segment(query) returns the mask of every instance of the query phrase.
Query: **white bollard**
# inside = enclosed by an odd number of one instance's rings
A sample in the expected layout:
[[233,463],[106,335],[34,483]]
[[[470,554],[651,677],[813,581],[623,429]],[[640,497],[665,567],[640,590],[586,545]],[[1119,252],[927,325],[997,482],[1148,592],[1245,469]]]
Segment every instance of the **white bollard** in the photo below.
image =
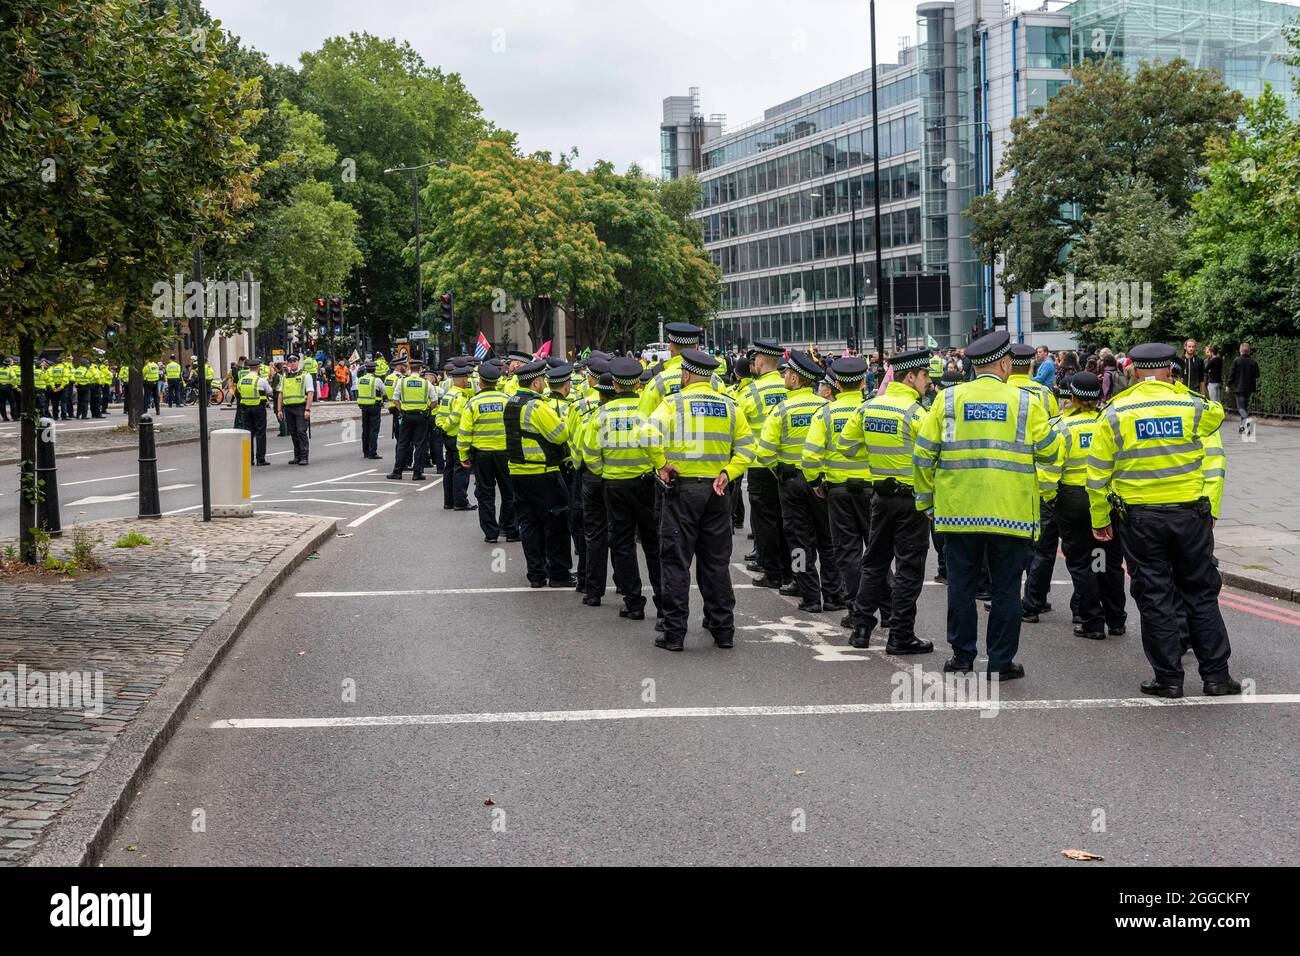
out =
[[210,479],[212,506],[211,512],[214,517],[245,517],[254,514],[251,499],[251,433],[243,429],[219,429],[210,433]]

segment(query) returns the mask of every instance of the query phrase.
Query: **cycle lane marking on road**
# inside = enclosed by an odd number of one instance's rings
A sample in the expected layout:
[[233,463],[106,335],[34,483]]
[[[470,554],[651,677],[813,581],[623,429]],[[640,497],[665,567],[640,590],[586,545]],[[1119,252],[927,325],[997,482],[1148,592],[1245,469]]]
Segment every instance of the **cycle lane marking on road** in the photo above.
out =
[[[139,477],[138,472],[122,475],[80,480],[72,482],[60,482],[59,487],[64,488],[85,484],[98,482],[118,480]],[[177,471],[177,468],[169,468],[156,471],[158,475],[164,474]]]

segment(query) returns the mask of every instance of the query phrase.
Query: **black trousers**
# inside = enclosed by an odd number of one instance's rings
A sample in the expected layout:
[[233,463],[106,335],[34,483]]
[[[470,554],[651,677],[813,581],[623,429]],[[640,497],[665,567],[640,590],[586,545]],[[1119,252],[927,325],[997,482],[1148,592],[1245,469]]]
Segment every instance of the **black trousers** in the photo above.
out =
[[790,555],[783,539],[782,516],[778,480],[771,469],[760,467],[754,467],[748,471],[748,487],[751,521],[759,563],[765,574],[775,580],[783,581],[790,577]]
[[1181,687],[1184,675],[1181,661],[1183,624],[1186,620],[1187,637],[1197,657],[1200,673],[1204,681],[1223,680],[1228,674],[1230,642],[1217,600],[1222,584],[1215,557],[1209,502],[1193,507],[1129,507],[1127,518],[1113,525],[1120,539],[1131,580],[1130,589],[1140,611],[1143,648],[1158,680]]
[[1026,574],[1022,602],[1024,609],[1031,612],[1043,611],[1047,603],[1060,538],[1056,520],[1054,503],[1040,501],[1040,530]]
[[430,424],[430,417],[427,412],[405,411],[402,415],[392,474],[399,475],[409,468],[415,476],[422,476],[427,462]]
[[254,463],[267,461],[266,456],[266,441],[267,413],[265,405],[249,406],[241,405],[239,409],[241,416],[241,424],[243,428],[250,432],[250,458]]
[[361,417],[361,438],[363,457],[372,458],[377,456],[377,448],[382,419],[382,410],[380,404],[360,405]]
[[309,455],[309,424],[305,416],[305,404],[282,405],[288,432],[293,444],[293,459],[295,463],[308,461]]
[[587,563],[587,542],[584,528],[583,483],[582,472],[562,468],[561,475],[568,491],[569,509],[567,517],[567,524],[576,557],[576,575],[579,585],[585,586]]
[[1085,630],[1091,633],[1101,632],[1105,627],[1124,626],[1126,617],[1122,547],[1117,539],[1101,543],[1093,537],[1087,492],[1082,486],[1061,485],[1055,505],[1055,517],[1075,595],[1074,608]]
[[63,419],[67,420],[72,418],[74,413],[74,384],[70,382],[63,388],[62,397]]
[[978,619],[975,596],[982,566],[987,562],[992,596],[992,609],[989,615],[986,639],[989,672],[1004,670],[1012,663],[1018,650],[1022,613],[1020,598],[1021,578],[1030,558],[1032,547],[1030,540],[1005,535],[982,533],[951,533],[945,533],[945,554],[948,570],[947,638],[958,661],[973,663],[977,655],[977,637]]
[[184,407],[184,399],[182,391],[182,384],[180,379],[166,379],[167,399],[167,407]]
[[792,477],[779,479],[781,509],[786,536],[790,548],[793,575],[804,601],[815,602],[841,599],[840,577],[831,546],[828,514],[825,500],[816,496],[800,471]]
[[93,386],[89,384],[80,384],[76,386],[77,416],[78,419],[89,419],[91,410],[91,393]]
[[533,584],[570,580],[572,576],[567,512],[568,508],[568,494],[561,475],[556,471],[540,474],[514,474],[510,476],[515,495],[518,526],[527,567],[527,578]]
[[14,408],[13,419],[16,420],[19,416],[15,403],[15,397],[16,389],[10,385],[0,386],[0,420],[10,421],[10,409]]
[[869,538],[873,493],[870,485],[864,482],[858,487],[842,483],[828,486],[826,498],[834,558],[841,575],[843,596],[852,614],[866,616],[879,609],[881,621],[887,625],[891,614],[891,595],[893,587],[893,572],[886,568],[886,587],[882,603],[874,607],[859,609],[858,602],[865,547]]
[[[891,643],[906,643],[914,638],[917,600],[923,588],[930,522],[926,515],[916,509],[915,499],[911,494],[887,495],[877,492],[872,498],[870,531],[862,564],[861,579],[856,601],[855,624],[865,625],[869,632],[877,625],[872,610],[887,601],[891,607],[889,639]],[[892,595],[887,576],[891,561],[895,569]]]
[[148,411],[149,407],[152,406],[156,414],[160,414],[161,410],[159,402],[160,390],[160,385],[156,382],[151,383],[147,381],[143,383],[143,395],[144,411]]
[[658,527],[654,520],[655,483],[651,473],[639,478],[603,480],[603,491],[606,514],[608,544],[615,586],[622,595],[625,607],[631,610],[642,610],[646,604],[637,556],[637,538],[640,541],[656,606],[661,606],[661,571]]
[[432,461],[438,474],[444,474],[447,467],[459,467],[459,460],[447,461],[445,451],[445,435],[441,428],[435,427],[431,429],[431,438],[430,445]]
[[733,527],[738,528],[743,528],[745,520],[745,506],[743,489],[742,485],[744,474],[734,482],[728,484],[727,492],[731,500]]
[[111,395],[111,386],[107,384],[101,384],[98,388],[98,417],[106,417]]
[[729,566],[732,550],[732,533],[730,504],[726,496],[713,493],[712,481],[677,478],[676,493],[662,495],[662,520],[660,530],[661,593],[660,602],[663,613],[665,638],[671,643],[682,643],[688,626],[691,560],[696,559],[696,578],[703,603],[705,626],[717,641],[734,637],[734,597]]
[[391,430],[391,436],[395,441],[399,436],[399,428],[400,414],[396,407],[390,406],[389,411],[392,425]]
[[580,581],[585,583],[585,596],[592,598],[603,597],[607,585],[609,557],[608,527],[603,483],[599,476],[585,470],[577,474],[581,489],[581,512],[585,562],[585,573],[579,573]]
[[59,420],[62,416],[62,390],[56,390],[50,389],[47,393],[48,399],[47,403],[48,415],[52,420]]
[[930,535],[932,544],[936,553],[937,559],[937,573],[939,577],[946,578],[947,574],[944,550],[944,535],[932,529]]
[[468,498],[470,475],[470,470],[459,467],[457,439],[444,433],[443,440],[445,461],[449,465],[453,465],[449,472],[444,470],[444,508],[460,507],[468,510]]
[[[508,456],[506,451],[489,451],[473,449],[473,460],[475,479],[475,495],[478,506],[479,523],[485,538],[497,539],[503,529],[508,538],[518,537],[515,498],[508,466]],[[496,508],[496,495],[499,487],[501,503],[499,520]],[[451,467],[461,470],[458,460]],[[448,476],[444,478],[444,485],[452,477]]]

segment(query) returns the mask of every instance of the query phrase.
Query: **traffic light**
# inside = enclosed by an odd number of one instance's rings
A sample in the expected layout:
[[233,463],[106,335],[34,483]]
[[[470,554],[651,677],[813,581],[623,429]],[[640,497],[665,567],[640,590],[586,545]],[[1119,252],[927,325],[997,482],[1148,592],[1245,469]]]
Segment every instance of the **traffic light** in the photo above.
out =
[[329,309],[334,335],[341,335],[343,330],[343,305],[340,297],[332,297],[329,301]]
[[906,321],[902,318],[894,318],[894,327],[895,347],[899,350],[905,349],[907,344]]
[[451,333],[453,325],[454,301],[451,293],[439,294],[441,320],[443,333]]
[[329,313],[327,303],[325,299],[319,297],[315,299],[316,309],[316,326],[319,335],[324,335]]

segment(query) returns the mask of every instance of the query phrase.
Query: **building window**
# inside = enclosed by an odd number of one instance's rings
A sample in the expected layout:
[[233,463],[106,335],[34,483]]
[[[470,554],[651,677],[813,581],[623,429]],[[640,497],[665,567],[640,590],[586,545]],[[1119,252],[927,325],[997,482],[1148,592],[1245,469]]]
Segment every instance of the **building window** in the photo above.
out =
[[1026,28],[1027,57],[1025,67],[1033,69],[1064,69],[1070,65],[1070,28],[1066,26],[1035,26],[1031,25]]

